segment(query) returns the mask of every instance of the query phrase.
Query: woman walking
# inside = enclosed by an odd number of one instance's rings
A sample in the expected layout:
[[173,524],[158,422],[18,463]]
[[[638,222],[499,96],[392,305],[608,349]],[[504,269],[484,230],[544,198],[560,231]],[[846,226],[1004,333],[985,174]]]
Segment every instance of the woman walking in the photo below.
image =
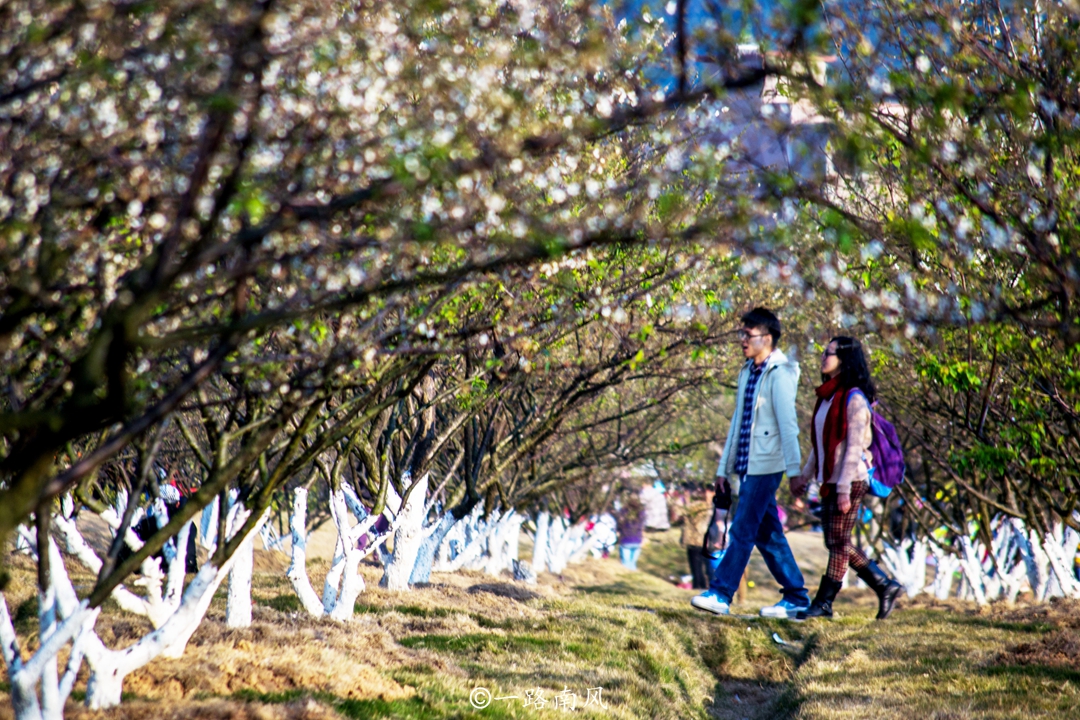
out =
[[620,560],[625,567],[632,570],[637,570],[637,563],[644,537],[645,515],[645,509],[638,494],[629,493],[625,499],[621,509],[616,516],[619,545]]
[[870,447],[873,437],[871,406],[877,396],[861,344],[854,337],[833,337],[820,359],[823,383],[817,390],[817,398],[811,431],[813,451],[792,489],[799,496],[815,477],[821,486],[822,522],[826,547],[829,551],[829,563],[814,600],[806,611],[798,613],[797,618],[832,617],[832,604],[841,587],[848,565],[877,594],[879,602],[878,620],[889,615],[902,588],[850,541],[857,513],[874,471]]

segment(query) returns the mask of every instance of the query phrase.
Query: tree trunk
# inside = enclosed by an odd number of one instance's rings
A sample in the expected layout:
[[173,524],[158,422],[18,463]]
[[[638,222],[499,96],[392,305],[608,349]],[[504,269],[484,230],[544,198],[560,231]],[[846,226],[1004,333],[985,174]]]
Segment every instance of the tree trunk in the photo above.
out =
[[532,568],[534,572],[538,574],[546,569],[548,560],[547,554],[549,538],[549,530],[551,518],[547,511],[541,511],[538,516],[536,522],[536,532],[534,538],[534,544],[532,562]]
[[937,599],[948,599],[951,593],[955,572],[961,565],[957,558],[932,544],[930,551],[936,561],[936,570],[934,580],[929,589]]
[[[213,587],[201,599],[195,615],[195,620],[184,630],[180,633],[178,638],[161,652],[162,657],[176,659],[182,656],[191,637],[197,629],[206,613],[218,587],[230,572],[238,557],[235,551],[225,562],[215,578]],[[227,516],[226,537],[229,541],[234,538],[235,534],[244,524],[250,514],[242,503],[236,502],[231,508]],[[250,539],[257,535],[262,526],[269,518],[271,508],[267,508],[257,522],[246,539]]]
[[[363,577],[358,573],[358,564],[362,556],[357,546],[362,528],[372,526],[374,521],[364,523],[366,513],[357,502],[353,512],[357,515],[358,525],[351,528],[348,516],[348,505],[345,492],[339,489],[331,494],[331,514],[338,532],[338,538],[336,555],[340,552],[340,559],[335,557],[335,566],[327,577],[327,584],[324,596],[324,612],[335,620],[345,621],[353,616],[356,599],[365,588]],[[330,576],[335,575],[334,587],[330,586]],[[340,592],[337,587],[337,577],[341,577]]]
[[517,559],[517,536],[520,532],[523,517],[511,509],[498,520],[488,542],[488,548],[489,558],[484,570],[489,574],[498,575],[505,570],[512,570],[513,561]]
[[455,572],[462,569],[478,569],[483,567],[485,563],[485,554],[488,550],[490,536],[495,527],[494,519],[490,522],[486,522],[480,519],[483,507],[477,506],[470,515],[460,521],[455,527],[455,534],[460,533],[458,538],[459,542],[457,554],[449,561],[440,565],[439,570],[445,572]]
[[475,536],[474,530],[483,508],[477,503],[468,514],[450,526],[436,552],[436,559],[432,569],[437,572],[454,572],[461,568],[466,550],[470,553],[468,558],[474,558],[477,550],[470,547],[470,538]]
[[486,546],[482,568],[484,572],[491,575],[499,575],[504,567],[506,518],[506,514],[493,515],[490,519],[490,529],[487,535]]
[[409,589],[409,580],[416,563],[418,553],[423,540],[423,524],[429,474],[425,473],[417,482],[400,511],[398,517],[399,524],[394,533],[394,547],[391,559],[386,566],[380,585],[392,591],[401,591]]
[[1049,561],[1042,549],[1041,543],[1035,531],[1027,531],[1023,523],[1014,518],[1014,525],[1027,572],[1029,584],[1032,590],[1034,600],[1040,601],[1045,599],[1049,583]]
[[8,609],[6,597],[0,592],[0,642],[9,680],[11,702],[16,720],[42,720],[42,711],[35,687],[37,679],[27,669],[21,658],[21,652],[18,645],[17,636]]
[[109,650],[98,639],[87,651],[87,659],[91,666],[91,673],[87,685],[86,706],[94,710],[115,707],[120,703],[124,678],[133,671],[145,665],[158,656],[179,657],[191,636],[203,618],[217,588],[231,569],[231,561],[219,569],[208,561],[199,571],[185,592],[179,608],[164,624],[129,647],[122,650]]
[[1047,537],[1044,543],[1044,550],[1053,573],[1057,592],[1062,596],[1070,598],[1080,596],[1080,588],[1072,572],[1078,541],[1078,535],[1070,528],[1066,531],[1062,523],[1057,523],[1054,528],[1052,534]]
[[[64,551],[79,560],[86,569],[96,574],[102,571],[102,558],[98,557],[94,550],[84,539],[74,519],[60,515],[53,517],[53,526],[64,543]],[[116,589],[112,590],[112,599],[117,601],[121,610],[148,617],[150,613],[146,598],[140,597],[122,585],[118,585]]]
[[548,529],[548,547],[546,551],[547,563],[547,569],[554,574],[559,574],[565,569],[567,556],[562,554],[564,549],[566,536],[569,531],[565,519],[560,516],[554,516]]
[[[203,619],[217,589],[232,570],[237,557],[236,552],[218,568],[211,560],[204,563],[184,592],[180,604],[163,624],[131,646],[121,650],[109,650],[95,635],[91,637],[86,650],[86,658],[92,668],[87,687],[86,705],[92,709],[103,709],[116,706],[121,700],[123,679],[129,674],[159,656],[174,658],[182,656],[188,642]],[[231,537],[245,522],[248,512],[237,502],[230,511],[226,537]],[[252,529],[249,538],[254,536],[269,516],[268,508]]]
[[[558,574],[564,571],[574,553],[581,545],[584,539],[585,531],[584,522],[578,522],[558,534],[557,542],[552,547],[549,542],[549,568],[552,573]],[[560,518],[555,527],[565,527],[565,520]]]
[[965,535],[960,538],[962,555],[962,566],[965,578],[976,603],[980,605],[987,605],[988,601],[984,587],[984,571],[978,558],[976,550],[972,543]]
[[318,617],[324,613],[323,603],[313,589],[306,568],[306,515],[308,490],[302,487],[298,487],[294,490],[293,507],[290,519],[291,535],[291,563],[287,571],[287,575],[303,607],[311,616]]
[[250,627],[252,620],[252,607],[251,592],[253,573],[254,534],[250,534],[237,550],[233,568],[229,576],[229,583],[226,612],[226,625],[230,628],[241,628]]
[[452,512],[448,511],[441,516],[438,522],[426,529],[424,538],[417,553],[417,558],[409,582],[413,585],[426,583],[430,582],[430,577],[436,557],[436,553],[445,538],[458,521]]
[[[82,642],[91,629],[99,613],[99,609],[89,609],[85,601],[78,601],[55,544],[50,539],[50,586],[42,595],[40,606],[44,630],[38,649],[29,660],[23,661],[5,597],[0,592],[0,652],[7,667],[12,705],[16,720],[37,720],[61,718],[64,704],[70,692],[82,658]],[[59,678],[57,668],[57,655],[75,636],[68,668],[63,679]],[[57,579],[61,575],[66,582],[64,588],[58,587]],[[57,624],[56,617],[65,616],[62,623]],[[42,686],[39,700],[37,688],[39,681]],[[36,553],[36,547],[31,543],[31,552]]]
[[885,543],[882,555],[882,562],[898,582],[904,586],[908,597],[915,597],[925,589],[926,563],[926,542],[922,540],[914,541],[905,538],[897,548]]
[[[45,660],[41,678],[41,699],[42,715],[45,720],[62,720],[63,710],[63,703],[60,697],[59,686],[58,660],[55,655]],[[57,614],[55,590],[51,581],[46,591],[39,591],[39,639],[44,644],[57,631]]]

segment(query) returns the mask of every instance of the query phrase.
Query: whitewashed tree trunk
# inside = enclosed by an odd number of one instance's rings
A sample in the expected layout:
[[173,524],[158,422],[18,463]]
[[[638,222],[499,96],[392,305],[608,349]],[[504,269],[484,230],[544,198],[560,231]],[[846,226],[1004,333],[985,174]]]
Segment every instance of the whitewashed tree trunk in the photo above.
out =
[[16,529],[15,540],[15,550],[20,553],[29,555],[33,552],[31,547],[21,533],[30,531],[25,525],[19,524]]
[[961,563],[957,557],[940,548],[935,544],[931,544],[930,551],[936,562],[936,571],[933,583],[929,586],[928,591],[938,599],[948,599],[951,593],[955,572],[960,569]]
[[[98,639],[87,648],[86,657],[92,669],[87,685],[86,705],[93,710],[115,707],[120,703],[124,677],[159,656],[165,656],[170,649],[184,646],[203,617],[216,590],[231,568],[229,561],[219,569],[209,560],[202,567],[185,591],[180,607],[164,624],[129,647],[121,650],[110,650]],[[175,655],[175,650],[168,655]]]
[[[580,562],[585,559],[586,555],[591,553],[600,546],[601,538],[599,532],[592,532],[584,533],[584,525],[583,528],[583,537],[581,542],[577,548],[573,551],[568,560],[571,565]],[[594,530],[598,527],[594,525]]]
[[[339,527],[335,545],[335,549],[330,568],[324,580],[323,593],[323,614],[329,614],[337,604],[338,591],[345,568],[346,561],[344,544]],[[334,508],[334,499],[332,495],[331,500],[331,508]]]
[[1011,604],[1015,602],[1017,597],[1023,588],[1027,583],[1026,568],[1023,562],[1018,560],[1003,579],[1003,595],[1007,602]]
[[[100,572],[103,562],[93,549],[88,545],[78,529],[74,520],[63,516],[56,516],[53,520],[53,526],[64,541],[65,551],[76,559],[88,569],[96,575]],[[112,593],[112,597],[118,604],[122,610],[143,616],[149,616],[146,600],[126,589],[123,585],[119,585]]]
[[927,549],[925,540],[913,541],[909,538],[905,538],[897,548],[885,542],[881,559],[894,578],[903,585],[908,597],[915,597],[922,592],[926,584],[926,563]]
[[1070,527],[1064,527],[1063,549],[1060,556],[1063,572],[1067,576],[1072,587],[1071,593],[1068,597],[1076,598],[1080,598],[1080,584],[1077,580],[1074,572],[1075,558],[1080,547],[1080,533]]
[[[331,514],[338,532],[338,550],[342,553],[341,582],[339,593],[335,587],[336,602],[329,609],[323,608],[330,617],[342,621],[350,619],[354,613],[356,599],[365,588],[364,581],[358,570],[358,565],[364,554],[357,547],[359,538],[362,533],[351,527],[348,517],[349,504],[344,490],[338,490],[331,495]],[[365,531],[374,524],[375,518],[368,518],[357,499],[353,506],[353,510],[359,522],[358,528],[363,527]]]
[[963,565],[962,562],[960,568],[961,572],[956,596],[958,600],[970,601],[974,600],[974,594],[967,576],[963,571]]
[[537,573],[543,571],[547,565],[547,553],[549,538],[549,530],[551,519],[549,514],[546,510],[540,512],[537,517],[532,560],[532,569]]
[[1073,573],[1073,566],[1077,548],[1080,538],[1075,531],[1070,528],[1066,529],[1062,523],[1056,523],[1051,534],[1044,540],[1043,547],[1053,573],[1057,591],[1061,596],[1071,598],[1080,597],[1080,586]]
[[177,608],[182,600],[186,570],[188,539],[194,528],[192,523],[186,523],[179,533],[176,539],[176,552],[167,572],[165,592],[163,600],[163,604],[170,614]]
[[1049,585],[1050,575],[1049,560],[1042,548],[1042,544],[1034,530],[1028,531],[1019,520],[1014,519],[1013,523],[1016,530],[1021,553],[1025,564],[1029,583],[1035,600],[1040,601],[1045,599]]
[[488,540],[488,555],[484,571],[492,575],[499,575],[505,570],[512,570],[513,561],[517,559],[517,538],[524,518],[512,509],[499,518]]
[[455,572],[475,562],[481,558],[486,545],[486,535],[482,531],[483,524],[479,518],[484,509],[478,504],[468,515],[452,525],[438,549],[433,570],[440,572]]
[[516,514],[516,521],[513,529],[507,532],[506,549],[507,561],[508,567],[512,568],[514,562],[519,560],[521,527],[524,522],[525,517],[520,514]]
[[291,538],[291,562],[287,571],[287,575],[305,611],[316,617],[324,613],[323,604],[312,587],[306,568],[306,517],[308,490],[298,486],[293,492],[293,506],[290,518]]
[[[147,617],[155,628],[160,626],[179,605],[185,577],[187,542],[192,527],[189,522],[181,530],[178,536],[167,544],[172,558],[167,576],[162,573],[159,558],[149,557],[140,565],[140,577],[134,581],[133,585],[144,587],[147,593],[145,597],[137,595],[120,585],[111,594],[123,610]],[[52,524],[64,542],[66,551],[95,574],[100,572],[103,562],[82,536],[74,519],[68,515],[61,514],[53,517]],[[142,547],[142,541],[129,529],[125,536],[125,542],[135,551]],[[107,523],[116,531],[121,522],[108,511],[104,514]],[[69,503],[61,503],[66,506],[70,508]]]
[[480,513],[474,518],[470,518],[471,522],[465,526],[466,536],[466,549],[458,559],[458,569],[479,570],[484,569],[490,536],[495,528],[495,524],[499,516],[499,511],[495,510],[487,519],[481,518]]
[[226,626],[230,628],[241,628],[250,627],[252,620],[252,605],[251,592],[253,576],[253,570],[254,534],[250,534],[236,551],[234,563],[229,576],[229,584],[226,609]]
[[218,515],[218,502],[212,502],[203,508],[200,518],[199,535],[199,543],[204,549],[209,550],[216,546],[217,537]]
[[[99,609],[88,609],[85,602],[79,604],[72,614],[52,630],[48,637],[29,660],[23,661],[5,597],[0,593],[0,649],[7,668],[12,706],[16,720],[49,720],[62,717],[63,705],[69,695],[82,657],[81,638],[96,621]],[[56,666],[57,655],[76,634],[81,639],[76,639],[65,676],[62,680],[46,668]],[[37,688],[38,683],[43,683],[42,693],[47,699],[39,699]]]
[[556,574],[561,573],[565,566],[562,562],[562,559],[556,556],[562,546],[563,539],[567,531],[567,526],[564,518],[556,515],[551,517],[548,529],[548,540],[546,554],[546,566],[549,572]]
[[438,520],[425,529],[424,538],[418,551],[415,565],[410,577],[410,584],[415,585],[429,582],[431,573],[435,566],[439,552],[444,542],[454,527],[460,523],[451,512],[447,511]]
[[409,589],[409,580],[416,563],[418,553],[424,538],[423,532],[429,474],[425,473],[411,490],[398,515],[398,526],[394,533],[394,548],[390,561],[386,566],[380,586],[393,591],[403,591]]
[[984,576],[982,565],[977,556],[976,548],[967,536],[961,536],[960,540],[962,553],[961,560],[962,567],[967,586],[970,590],[972,597],[978,605],[984,605],[988,604],[983,582]]
[[[162,625],[129,647],[119,650],[110,650],[94,635],[89,638],[85,653],[92,670],[87,685],[86,705],[92,709],[102,709],[117,706],[121,698],[123,679],[129,674],[159,656],[176,658],[181,656],[188,642],[202,620],[217,589],[231,571],[237,558],[236,552],[218,568],[211,557],[200,569],[184,592],[178,607]],[[239,502],[230,509],[226,532],[228,538],[232,538],[246,520],[249,513]],[[269,516],[268,509],[261,516],[247,537],[253,537]]]
[[272,523],[268,522],[263,525],[263,527],[259,534],[264,550],[272,551],[276,551],[284,553],[284,541],[278,534]]
[[147,615],[154,627],[160,627],[170,614],[164,603],[162,591],[164,577],[159,560],[150,555],[142,563],[140,567],[140,576],[132,582],[133,585],[144,588],[146,592]]
[[[60,720],[65,702],[70,694],[83,657],[83,645],[99,613],[97,609],[89,609],[86,602],[78,601],[55,542],[50,538],[48,550],[50,565],[49,587],[39,597],[40,647],[28,661],[23,661],[4,595],[0,592],[0,653],[7,668],[13,709],[17,720]],[[63,678],[58,673],[57,655],[70,640],[72,643],[67,668]],[[23,535],[29,554],[38,556],[36,540],[27,530]],[[40,683],[40,698],[37,687]]]
[[1003,598],[1010,604],[1014,602],[1026,581],[1026,569],[1020,548],[1020,537],[1015,524],[1008,519],[1003,519],[998,523],[993,541],[993,553],[997,571],[998,581],[996,598]]
[[496,568],[500,561],[500,556],[502,552],[502,539],[501,532],[503,527],[501,521],[504,515],[500,510],[493,510],[487,520],[487,525],[481,553],[475,564],[476,568],[488,574],[497,575],[500,571]]
[[913,583],[908,589],[908,593],[909,597],[913,597],[922,592],[926,584],[927,568],[928,544],[924,539],[914,544],[912,552],[913,554],[912,562],[913,568]]
[[[584,541],[585,535],[585,524],[582,520],[561,532],[556,532],[553,538],[557,535],[557,542],[553,543],[549,541],[548,560],[549,571],[555,574],[559,574],[563,572],[568,564],[571,557]],[[557,524],[553,522],[553,528],[565,527],[566,521],[559,517]]]
[[433,572],[445,572],[447,568],[460,551],[464,544],[464,527],[470,516],[465,516],[448,529],[435,552],[435,557],[432,568]]
[[[392,523],[390,531],[376,539],[362,552],[358,547],[359,539],[373,527],[378,517],[369,514],[349,486],[331,493],[331,514],[337,533],[334,559],[325,581],[321,600],[311,584],[306,568],[306,515],[308,491],[302,487],[294,489],[293,506],[290,522],[292,536],[291,549],[291,562],[287,575],[305,611],[313,617],[329,617],[342,621],[349,620],[354,615],[356,598],[365,590],[364,581],[358,570],[359,562],[386,542],[394,528]],[[348,516],[350,511],[359,520],[354,527]]]
[[[45,660],[40,682],[42,713],[45,720],[62,720],[63,710],[63,703],[60,698],[59,685],[58,658],[54,656]],[[45,643],[57,631],[57,615],[55,591],[51,582],[49,586],[44,592],[39,591],[39,635],[41,642]]]
[[[213,587],[199,601],[196,618],[186,629],[181,630],[176,639],[162,650],[161,656],[174,659],[182,657],[187,644],[201,622],[219,585],[230,572],[237,559],[235,551],[226,561],[215,579]],[[251,514],[240,502],[233,502],[226,517],[226,542],[233,539]],[[268,519],[271,510],[267,507],[247,537],[253,537]],[[210,557],[216,552],[216,547],[210,549]],[[179,610],[179,606],[170,616],[170,620]],[[231,492],[235,500],[235,491]]]
[[[123,515],[126,511],[128,500],[127,490],[121,490],[118,495],[114,506],[105,510],[99,516],[114,532],[114,538],[121,525]],[[128,527],[125,532],[124,541],[133,552],[142,548],[143,542],[135,533],[133,528],[142,520],[144,513],[143,508],[137,507],[134,511]],[[66,517],[71,517],[71,512],[61,513]]]

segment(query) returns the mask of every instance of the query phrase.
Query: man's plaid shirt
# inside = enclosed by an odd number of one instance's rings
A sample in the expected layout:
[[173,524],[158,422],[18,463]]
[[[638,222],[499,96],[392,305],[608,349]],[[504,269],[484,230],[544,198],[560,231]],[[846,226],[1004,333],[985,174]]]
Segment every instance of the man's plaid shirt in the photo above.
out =
[[759,365],[751,364],[744,392],[742,407],[742,416],[736,454],[735,473],[740,477],[746,474],[749,460],[754,402],[756,387],[768,363],[763,362]]

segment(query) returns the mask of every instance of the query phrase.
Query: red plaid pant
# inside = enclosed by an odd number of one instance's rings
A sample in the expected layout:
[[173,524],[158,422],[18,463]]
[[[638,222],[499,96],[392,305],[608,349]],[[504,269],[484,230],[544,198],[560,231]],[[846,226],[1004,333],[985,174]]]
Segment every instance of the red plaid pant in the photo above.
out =
[[822,515],[822,523],[826,546],[829,551],[829,559],[826,575],[830,579],[838,582],[842,580],[849,566],[857,570],[868,568],[869,560],[863,552],[852,543],[851,538],[861,501],[868,488],[868,484],[864,482],[856,482],[852,484],[850,495],[851,506],[847,513],[841,513],[837,505],[837,495],[834,487],[830,487],[828,496],[823,500]]

